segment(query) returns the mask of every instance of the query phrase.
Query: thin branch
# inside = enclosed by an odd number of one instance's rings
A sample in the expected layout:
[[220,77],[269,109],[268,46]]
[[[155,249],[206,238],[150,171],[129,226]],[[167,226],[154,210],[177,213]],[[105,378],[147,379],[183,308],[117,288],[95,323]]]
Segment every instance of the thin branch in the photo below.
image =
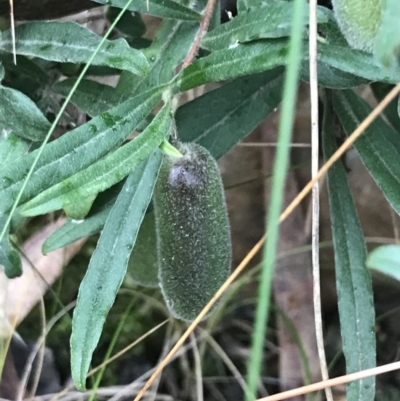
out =
[[213,12],[215,6],[216,0],[208,0],[200,26],[195,39],[182,65],[181,70],[185,69],[186,67],[190,65],[195,58],[199,48],[200,48],[201,42],[204,35],[207,31]]
[[14,10],[13,4],[13,0],[10,0],[10,13],[11,33],[12,40],[13,54],[13,61],[15,65],[17,64],[16,55],[16,46],[15,29]]

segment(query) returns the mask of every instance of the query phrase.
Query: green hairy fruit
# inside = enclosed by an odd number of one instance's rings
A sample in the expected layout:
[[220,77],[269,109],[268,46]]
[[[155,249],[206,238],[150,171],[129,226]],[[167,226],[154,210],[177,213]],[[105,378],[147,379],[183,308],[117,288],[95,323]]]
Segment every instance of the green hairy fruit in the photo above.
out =
[[332,2],[336,18],[343,34],[351,47],[369,52],[372,52],[374,47],[374,40],[377,35],[382,16],[382,9],[381,0],[332,0]]
[[155,220],[154,212],[150,211],[145,216],[142,223],[132,252],[128,264],[128,271],[133,279],[136,283],[146,287],[158,287],[158,270],[157,247]]
[[222,182],[216,161],[207,150],[195,143],[183,144],[179,143],[175,145],[184,157],[177,157],[165,155],[154,191],[154,206],[158,244],[159,276],[161,290],[170,312],[177,318],[192,322],[228,277],[231,263],[231,246],[230,231]]

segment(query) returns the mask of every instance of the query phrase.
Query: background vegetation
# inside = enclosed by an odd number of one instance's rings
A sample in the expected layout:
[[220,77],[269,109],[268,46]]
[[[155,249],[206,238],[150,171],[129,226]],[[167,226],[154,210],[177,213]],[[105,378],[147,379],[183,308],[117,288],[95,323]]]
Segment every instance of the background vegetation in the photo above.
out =
[[[282,272],[280,260],[292,252],[309,252],[311,247],[286,249],[282,240],[284,224],[279,238],[279,222],[290,219],[306,191],[280,215],[297,194],[288,199],[289,176],[298,165],[290,161],[290,143],[295,139],[300,99],[311,83],[312,117],[314,124],[312,143],[313,177],[320,161],[326,175],[327,199],[332,243],[318,242],[318,213],[313,214],[314,230],[312,249],[314,274],[319,268],[318,248],[324,246],[333,250],[336,281],[328,284],[337,288],[337,300],[324,322],[326,351],[332,375],[360,372],[395,360],[398,335],[393,326],[393,308],[397,307],[399,252],[395,213],[400,214],[400,138],[399,95],[400,70],[398,61],[400,9],[392,0],[382,2],[382,17],[371,49],[358,50],[348,45],[329,3],[310,8],[305,1],[249,0],[216,6],[211,1],[135,0],[96,0],[103,7],[90,12],[91,26],[69,20],[23,22],[2,31],[0,39],[0,241],[0,262],[8,279],[2,278],[4,305],[24,304],[26,299],[40,299],[32,294],[42,285],[31,279],[26,287],[10,287],[26,269],[48,264],[58,271],[43,279],[49,286],[44,302],[30,313],[30,307],[20,307],[18,314],[5,305],[4,344],[2,355],[3,375],[7,374],[7,349],[18,342],[8,329],[20,323],[18,331],[26,341],[40,339],[36,351],[43,350],[44,340],[54,351],[55,366],[49,362],[49,380],[40,366],[47,354],[40,352],[28,388],[39,388],[42,394],[60,391],[71,375],[78,390],[91,389],[86,396],[116,399],[135,396],[161,360],[181,337],[172,362],[149,390],[153,397],[179,399],[251,399],[319,380],[323,355],[315,349],[314,332],[321,334],[318,296],[311,312],[292,317],[293,308],[279,300],[279,278],[275,280],[275,307],[269,307],[275,266]],[[151,208],[151,197],[165,143],[175,129],[181,141],[201,143],[218,161],[271,117],[280,108],[273,135],[276,146],[269,172],[259,171],[258,184],[270,175],[266,224],[267,239],[261,262],[237,278],[263,244],[261,240],[238,267],[226,287],[226,295],[211,318],[181,335],[188,325],[171,319],[158,291],[138,287],[126,267],[144,216]],[[349,179],[349,168],[343,155],[354,143],[355,152],[384,197],[378,205],[389,204],[393,213],[383,208],[377,211],[389,216],[395,231],[388,245],[369,253],[357,197]],[[400,384],[395,373],[376,389],[374,376],[349,384],[346,395],[348,400],[396,399]],[[282,322],[295,344],[293,360],[301,360],[301,369],[286,384],[276,362],[283,354]],[[112,364],[93,373],[89,370],[138,339],[142,341]],[[39,256],[59,249],[65,249],[59,262]],[[12,394],[24,394],[23,366]],[[272,309],[279,322],[267,330],[267,317]],[[246,194],[248,181],[237,181],[225,190],[240,187]],[[289,275],[300,284],[299,270],[292,264]],[[384,98],[382,109],[375,109],[375,119],[362,123]],[[298,320],[314,322],[314,314],[317,324],[306,329]],[[375,300],[369,267],[379,272],[374,276]],[[318,189],[314,191],[314,212],[318,209]],[[79,287],[79,298],[72,321],[72,311]],[[26,242],[34,230],[38,233],[35,241]],[[62,274],[55,266],[66,261]],[[378,328],[381,320],[387,322],[386,330]],[[140,337],[155,328],[147,339]],[[318,275],[313,290],[318,293]]]

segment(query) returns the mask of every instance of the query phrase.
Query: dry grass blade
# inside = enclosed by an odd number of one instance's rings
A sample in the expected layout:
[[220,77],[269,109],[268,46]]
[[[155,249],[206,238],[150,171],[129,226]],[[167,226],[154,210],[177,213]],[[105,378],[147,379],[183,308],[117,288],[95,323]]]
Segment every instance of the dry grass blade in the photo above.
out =
[[244,393],[247,391],[247,385],[245,380],[241,374],[232,361],[222,348],[207,332],[202,330],[202,331],[206,336],[206,340],[213,349],[218,356],[225,364],[232,374],[242,389]]
[[[319,181],[316,181],[312,188],[312,260],[313,282],[313,296],[315,327],[319,361],[322,377],[325,381],[329,378],[325,352],[323,330],[321,298],[320,269],[319,240],[320,208]],[[311,172],[313,178],[318,174],[319,162],[319,106],[318,87],[317,48],[318,44],[317,37],[317,0],[310,0],[309,5],[310,9],[309,24],[309,52],[310,58],[309,62],[310,70],[311,119],[312,163]],[[325,390],[327,401],[333,401],[333,397],[330,387]]]
[[150,335],[156,331],[164,325],[170,320],[168,319],[167,319],[156,326],[140,337],[132,343],[111,357],[95,368],[89,371],[87,377],[89,377],[98,371],[103,367],[107,365],[120,357],[136,345],[142,341]]
[[[118,392],[112,397],[107,401],[120,401],[123,399],[131,398],[132,394],[136,394],[143,384],[150,376],[154,372],[155,368],[151,368],[151,369],[144,373],[139,377],[132,382],[125,386],[122,390]],[[173,324],[171,321],[166,330],[166,332],[163,340],[163,344],[162,348],[161,353],[158,359],[159,361],[163,360],[167,353],[170,347],[176,340],[180,335],[179,331],[173,331]],[[146,401],[154,401],[157,396],[158,389],[160,378],[152,385],[152,389],[150,390]],[[189,348],[182,347],[180,350],[180,354],[184,354]],[[174,356],[177,358],[178,354]]]
[[369,377],[389,372],[400,369],[400,362],[396,362],[390,364],[346,375],[320,382],[305,386],[295,389],[256,400],[257,401],[278,401],[305,394],[344,384]]
[[325,164],[321,168],[316,176],[311,180],[309,182],[282,214],[280,220],[281,222],[286,219],[308,194],[312,188],[314,184],[322,178],[333,164],[341,158],[344,154],[362,134],[375,119],[382,113],[386,106],[388,106],[391,101],[393,101],[400,92],[400,83],[394,87],[359,126],[346,140]]
[[196,337],[194,333],[192,333],[190,337],[193,353],[194,363],[196,382],[196,400],[199,401],[204,401],[203,387],[202,370],[201,358],[197,343]]
[[[281,215],[280,222],[284,221],[301,202],[311,190],[313,186],[320,178],[324,176],[329,169],[352,145],[356,140],[365,130],[379,115],[385,108],[400,92],[400,84],[397,84],[361,124],[347,139],[335,153],[324,165],[317,174],[304,188],[285,210]],[[262,247],[267,236],[263,236],[259,241],[247,255],[231,275],[212,298],[197,317],[190,325],[179,340],[160,364],[133,401],[140,401],[147,390],[169,362],[174,355],[187,339],[197,326],[227,289],[236,279]]]
[[[120,357],[125,353],[156,331],[164,325],[169,321],[169,318],[151,329],[136,340],[132,343],[108,359],[101,364],[89,371],[87,377],[90,377],[104,367]],[[72,383],[57,394],[52,397],[49,401],[56,401],[62,397],[75,387]]]
[[43,364],[45,347],[45,340],[47,332],[46,327],[46,316],[45,311],[44,300],[42,296],[39,303],[40,307],[41,327],[41,339],[38,343],[38,347],[36,347],[31,351],[22,376],[21,379],[21,385],[17,395],[16,400],[18,401],[22,400],[27,389],[29,379],[33,368],[33,364],[37,354],[39,355],[37,369],[33,378],[33,384],[30,389],[32,394],[35,394],[37,389]]

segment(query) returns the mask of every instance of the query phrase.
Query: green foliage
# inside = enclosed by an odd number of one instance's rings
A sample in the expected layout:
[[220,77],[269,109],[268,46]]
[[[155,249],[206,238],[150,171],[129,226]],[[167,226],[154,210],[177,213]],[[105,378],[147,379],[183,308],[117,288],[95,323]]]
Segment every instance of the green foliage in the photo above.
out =
[[[182,62],[189,51],[200,25],[200,21],[164,20],[157,31],[156,36],[151,44],[144,52],[150,64],[150,70],[148,75],[141,80],[130,73],[126,72],[122,74],[117,87],[122,93],[140,93],[150,87],[169,82],[174,76],[176,67]],[[192,7],[197,4],[193,0],[181,2]],[[205,7],[201,1],[198,6],[201,8]],[[179,4],[174,2],[173,4]]]
[[[9,236],[10,211],[18,207],[18,219],[63,209],[70,219],[48,237],[43,246],[44,253],[64,247],[86,236],[101,234],[79,291],[71,341],[73,378],[79,389],[85,388],[85,378],[105,320],[123,281],[129,263],[133,278],[143,284],[157,285],[157,262],[161,267],[160,276],[162,292],[172,313],[186,320],[193,320],[229,274],[229,234],[221,183],[214,159],[219,159],[244,138],[283,102],[275,178],[275,190],[270,211],[269,241],[264,264],[253,355],[249,370],[251,397],[257,383],[275,254],[275,244],[296,92],[299,79],[309,81],[307,7],[306,1],[261,0],[238,0],[238,17],[221,26],[215,17],[206,32],[198,32],[207,1],[178,0],[94,0],[109,7],[106,16],[116,27],[94,57],[85,80],[80,72],[103,38],[77,23],[30,21],[16,26],[17,65],[13,63],[11,31],[1,32],[0,48],[0,262],[9,278],[21,274],[21,262]],[[326,155],[333,153],[335,133],[329,125],[335,112],[346,134],[350,135],[373,109],[350,89],[370,83],[376,98],[380,101],[400,79],[399,54],[399,8],[396,0],[372,2],[374,14],[360,1],[334,0],[334,11],[318,7],[318,75],[320,89],[331,88],[333,107],[325,117],[324,138]],[[373,310],[366,264],[393,277],[398,248],[382,248],[373,252],[366,263],[365,245],[343,168],[337,164],[329,173],[328,180],[344,349],[348,372],[374,366]],[[395,211],[400,215],[400,131],[399,102],[396,98],[385,111],[385,118],[376,119],[354,145],[367,169]],[[193,204],[158,180],[156,194],[157,231],[155,232],[151,200],[163,152],[171,154],[165,143],[177,133],[179,142],[187,142],[182,160],[193,162],[194,175],[201,185],[196,190],[199,196]],[[373,399],[373,379],[349,387],[348,399]],[[40,143],[55,129],[54,118],[62,107],[63,97],[69,97],[72,104],[57,125],[60,132],[39,150]],[[163,18],[153,40],[147,33],[142,13]],[[206,84],[204,94],[178,106],[181,93]],[[162,179],[180,159],[164,155]],[[115,87],[99,82],[106,75],[117,75],[118,81]],[[195,55],[193,62],[183,70],[181,65],[189,53]],[[199,48],[192,48],[199,33],[202,39]],[[34,162],[35,166],[25,186],[25,180]],[[77,110],[83,118],[76,127]],[[366,357],[362,352],[363,348],[372,350]],[[125,7],[129,11],[121,16],[119,10]],[[188,231],[177,230],[180,224]]]
[[264,118],[278,106],[282,96],[283,71],[280,67],[260,74],[256,74],[237,79],[194,100],[184,105],[177,110],[176,117],[176,123],[180,138],[186,142],[197,142],[208,149],[214,158],[218,159],[225,154],[235,145],[248,135]]
[[256,42],[248,44],[239,45],[230,49],[218,50],[196,61],[183,71],[175,80],[174,86],[180,91],[185,91],[204,84],[212,82],[225,80],[241,76],[260,72],[271,69],[284,64],[287,54],[287,39],[269,41],[262,43]]
[[107,313],[113,304],[126,272],[128,260],[135,242],[143,218],[151,198],[161,161],[161,153],[158,149],[149,159],[142,162],[128,177],[108,217],[96,250],[93,254],[86,274],[80,286],[77,303],[73,317],[71,341],[71,359],[72,375],[74,382],[80,390],[84,390],[86,385],[86,376],[89,369],[93,351],[97,345]]
[[29,150],[30,143],[24,139],[13,133],[9,133],[0,143],[0,171],[11,163],[16,161],[20,157],[24,155]]
[[[20,256],[19,254],[10,243],[8,235],[8,230],[6,235],[0,242],[0,266],[3,266],[5,274],[8,278],[12,278],[19,277],[22,273],[22,268]],[[0,216],[0,226],[4,225],[6,221],[6,216],[2,215],[4,216]]]
[[[6,235],[0,241],[0,266],[3,266],[5,274],[9,278],[14,278],[20,276],[22,273],[22,266],[20,256],[18,252],[11,243],[9,236],[9,226],[6,231]],[[29,149],[30,143],[24,139],[19,137],[13,133],[9,133],[0,143],[0,171],[6,166],[24,155],[27,151]],[[4,227],[8,216],[0,213],[0,227]],[[18,218],[17,214],[13,217]]]
[[[18,26],[15,30],[16,40],[16,50],[17,54],[34,57],[39,57],[46,60],[62,62],[81,63],[85,63],[92,54],[100,42],[101,37],[75,23],[45,22],[30,22]],[[95,65],[103,65],[129,71],[135,74],[142,75],[146,75],[148,68],[147,60],[141,52],[130,47],[123,38],[113,41],[108,41],[97,54],[92,63]],[[12,53],[12,35],[10,30],[2,34],[2,39],[0,43],[0,50]]]
[[327,42],[319,44],[319,60],[324,63],[341,71],[352,74],[370,81],[378,81],[390,83],[397,83],[400,79],[400,70],[396,70],[390,71],[382,67],[375,59],[373,55],[341,45]]
[[333,6],[339,25],[349,44],[356,49],[372,52],[374,44],[374,40],[377,34],[381,20],[381,11],[383,0],[333,0]]
[[43,115],[34,102],[21,92],[7,87],[0,86],[0,125],[5,129],[15,133],[23,138],[34,141],[42,141],[50,127],[50,123]]
[[[389,103],[389,105],[384,109],[384,114],[392,126],[398,132],[400,132],[400,111],[398,107],[399,103],[399,96]],[[376,98],[379,103],[389,92],[389,91],[393,89],[393,85],[391,85],[380,83],[374,83],[370,86]]]
[[[121,145],[126,138],[147,115],[160,99],[163,88],[156,88],[146,93],[128,100],[94,118],[90,122],[76,128],[46,146],[26,187],[21,199],[22,204],[51,186],[66,179],[76,173],[88,167]],[[26,156],[8,165],[0,171],[0,213],[9,211],[35,158],[38,151],[33,151]]]
[[84,220],[69,219],[66,223],[50,235],[43,244],[42,250],[44,254],[66,246],[82,238],[99,233],[102,229],[111,210],[124,183],[124,180],[123,180],[102,193],[101,192],[94,202],[90,211]]
[[159,282],[158,275],[157,239],[156,234],[155,216],[153,211],[150,211],[144,218],[137,237],[128,265],[128,271],[133,281],[145,287],[158,287]]
[[[350,73],[344,72],[323,62],[319,61],[317,62],[318,72],[318,78],[319,82],[322,86],[326,88],[339,89],[349,89],[365,84],[369,82],[369,80]],[[310,81],[309,74],[309,62],[307,61],[302,63],[302,79],[308,82]]]
[[[126,97],[114,88],[91,80],[82,80],[72,97],[71,101],[84,112],[88,114],[89,116],[94,117],[108,110],[122,102]],[[53,86],[53,90],[66,97],[69,93],[76,82],[76,78],[70,78],[59,82]]]
[[[143,133],[111,154],[94,163],[86,169],[79,172],[59,183],[44,191],[25,205],[22,213],[27,216],[31,216],[45,213],[67,207],[71,205],[78,204],[89,197],[94,200],[93,196],[119,182],[133,169],[141,162],[149,157],[162,142],[169,132],[171,123],[171,112],[169,107],[165,106]],[[117,124],[121,118],[117,119],[107,116],[106,119],[110,118],[108,124],[113,126]],[[90,206],[86,211],[83,216],[70,216],[76,218],[82,218],[86,215],[90,208]]]
[[[186,20],[192,21],[201,19],[201,15],[190,8],[188,8],[179,3],[172,0],[136,0],[130,4],[127,10],[134,11],[159,17],[171,19]],[[119,8],[123,8],[126,4],[126,0],[94,0],[95,2]]]
[[[289,3],[285,1],[276,1],[259,7],[248,9],[227,23],[220,26],[210,32],[203,38],[202,47],[208,50],[213,51],[235,46],[239,43],[251,42],[260,39],[270,39],[290,36],[291,22],[291,17],[293,13],[293,2]],[[318,23],[322,23],[327,22],[327,18],[323,12],[318,12]],[[304,4],[305,10],[303,15],[304,21],[304,25],[308,19],[308,8]]]
[[396,245],[385,245],[377,248],[369,254],[366,263],[368,267],[386,275],[395,279],[398,281],[400,280],[400,246]]
[[[343,345],[343,352],[346,359],[346,372],[351,373],[374,367],[376,363],[376,345],[374,329],[375,319],[371,281],[366,265],[366,248],[361,227],[347,181],[344,167],[341,163],[337,163],[329,170],[327,178],[330,210],[332,225],[332,233],[335,257],[336,283],[338,295],[338,304],[341,327],[341,334]],[[339,124],[332,117],[332,110],[331,103],[326,101],[323,126],[323,144],[325,160],[329,159],[337,149],[333,130],[340,128]],[[347,396],[350,399],[369,400],[373,401],[375,394],[375,378],[372,377],[348,384]]]
[[[382,119],[378,117],[367,129],[365,134],[358,139],[354,146],[371,175],[395,211],[400,215],[400,191],[398,191],[400,183],[400,164],[398,163],[400,156],[400,133],[394,130]],[[353,92],[349,91],[335,92],[334,99],[334,107],[342,124],[345,131],[348,135],[355,130],[360,123],[366,118],[371,111],[371,107]]]
[[209,152],[199,145],[178,143],[176,147],[184,157],[165,156],[154,192],[154,205],[158,246],[159,276],[161,290],[170,312],[181,320],[193,321],[226,279],[230,271],[231,255],[230,233],[221,178],[215,161]]
[[385,66],[398,71],[400,65],[398,61],[400,54],[400,31],[399,29],[400,13],[399,3],[395,0],[382,0],[381,22],[374,44],[374,55]]
[[[146,27],[139,13],[125,12],[121,18],[117,23],[115,29],[128,36],[134,38],[139,38],[144,35],[146,31]],[[116,19],[120,12],[118,8],[113,7],[109,7],[106,16],[108,20],[113,21]]]

